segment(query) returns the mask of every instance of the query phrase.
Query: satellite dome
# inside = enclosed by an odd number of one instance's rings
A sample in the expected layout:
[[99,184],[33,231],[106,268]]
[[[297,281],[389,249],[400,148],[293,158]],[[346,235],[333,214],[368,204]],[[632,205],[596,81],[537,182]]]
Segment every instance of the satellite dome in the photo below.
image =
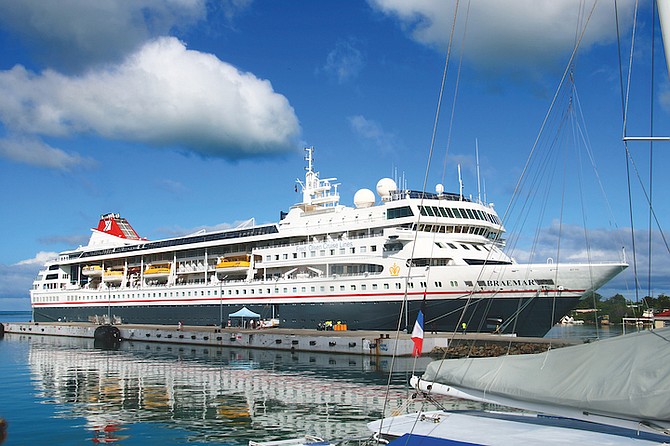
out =
[[438,183],[435,187],[436,193],[438,194],[442,194],[444,191],[444,186],[440,183]]
[[355,193],[354,198],[354,203],[357,208],[367,208],[372,206],[375,202],[375,195],[371,190],[367,189],[360,189]]
[[394,180],[387,178],[383,178],[378,181],[376,186],[376,190],[378,194],[382,199],[386,199],[390,197],[391,191],[397,190],[397,186]]

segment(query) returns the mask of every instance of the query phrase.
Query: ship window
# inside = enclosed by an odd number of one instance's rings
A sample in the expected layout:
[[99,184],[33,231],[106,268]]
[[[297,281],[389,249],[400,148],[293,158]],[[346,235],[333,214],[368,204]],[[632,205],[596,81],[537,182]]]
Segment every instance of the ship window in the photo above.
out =
[[287,293],[288,292],[288,288],[284,287],[283,289],[283,293]]
[[325,288],[324,286],[320,286],[320,292],[325,292]]
[[460,210],[457,208],[453,208],[452,210],[456,218],[462,218],[461,215]]
[[332,293],[335,289],[334,286],[330,286],[329,288]]
[[310,251],[310,257],[315,257],[316,255],[316,251]]
[[441,282],[440,281],[436,281],[435,284],[436,287],[441,288],[442,286]]
[[325,250],[320,250],[320,251],[319,255],[321,256],[325,256]]
[[51,280],[56,279],[58,278],[58,274],[49,274],[46,276],[46,280]]
[[355,247],[351,247],[353,248],[350,248],[350,252],[351,254],[355,254]]
[[464,248],[464,249],[469,250],[469,247],[467,245],[463,244],[460,245]]
[[361,290],[366,290],[367,288],[366,284],[362,284],[361,286]]
[[[297,257],[297,253],[293,253],[293,259],[297,259],[298,255]],[[305,254],[303,251],[303,256],[304,258],[304,254]]]
[[366,253],[367,249],[366,246],[361,246],[360,248],[360,252],[362,253]]
[[473,214],[471,209],[466,209],[467,214],[470,219],[475,219],[474,215]]
[[454,214],[452,210],[453,209],[447,208],[445,208],[445,210],[447,214],[448,217],[453,218],[454,218]]
[[354,291],[356,290],[356,285],[351,285],[351,290]]
[[536,283],[539,285],[554,285],[554,283],[553,279],[535,279]]
[[372,288],[373,290],[377,290],[378,288],[378,284],[374,283],[373,285],[372,283]]
[[420,213],[422,216],[426,216],[428,215],[424,206],[420,206],[419,209],[420,209]]
[[387,290],[390,288],[388,283],[384,283],[384,289],[388,289]]
[[458,286],[458,282],[456,281],[450,281],[450,285],[453,287],[457,287]]
[[[405,217],[409,216],[413,216],[413,212],[409,206],[405,206],[403,207],[388,209],[387,214],[387,219],[392,219]],[[425,215],[423,211],[422,206],[420,209],[422,215]]]
[[435,215],[432,208],[428,206],[425,207],[427,214],[428,212],[428,216],[435,216]]
[[472,245],[475,250],[480,251],[482,250],[478,247],[479,246],[472,244],[474,245]]
[[277,253],[275,256],[275,260],[279,260],[279,256]]
[[288,254],[286,253],[285,252],[282,256],[283,259],[286,260],[288,259]]
[[316,290],[314,286],[311,286],[310,289],[311,292],[315,292],[315,290]]
[[340,285],[340,291],[345,291],[345,287],[344,285]]
[[341,255],[345,254],[346,252],[345,248],[340,248],[339,253]]

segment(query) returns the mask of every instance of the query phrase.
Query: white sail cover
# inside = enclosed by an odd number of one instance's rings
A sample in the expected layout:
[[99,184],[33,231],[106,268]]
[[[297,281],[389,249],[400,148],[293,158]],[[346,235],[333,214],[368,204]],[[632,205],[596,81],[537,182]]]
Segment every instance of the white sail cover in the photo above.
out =
[[548,406],[560,406],[611,417],[648,422],[670,422],[670,327],[662,329],[647,331],[600,340],[592,343],[555,349],[541,354],[521,355],[487,358],[468,358],[433,361],[421,379],[466,391],[471,390],[495,402],[497,397],[505,400],[523,401]]

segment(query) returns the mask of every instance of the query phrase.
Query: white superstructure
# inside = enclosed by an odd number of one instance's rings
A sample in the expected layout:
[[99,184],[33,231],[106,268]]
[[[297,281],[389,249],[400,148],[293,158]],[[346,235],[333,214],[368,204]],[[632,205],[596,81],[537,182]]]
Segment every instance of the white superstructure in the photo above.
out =
[[59,258],[47,263],[36,279],[30,294],[36,320],[88,320],[97,315],[128,322],[211,324],[227,323],[227,315],[246,306],[268,318],[278,318],[282,326],[312,328],[327,320],[346,322],[349,328],[396,330],[399,318],[403,327],[413,320],[422,299],[427,299],[426,329],[452,330],[466,321],[468,331],[495,330],[526,335],[542,335],[577,303],[580,297],[603,284],[627,266],[622,263],[592,264],[517,264],[501,250],[504,228],[492,205],[444,192],[440,184],[434,193],[398,189],[394,181],[385,177],[376,186],[378,197],[368,189],[359,190],[354,197],[355,207],[340,205],[336,178],[322,179],[313,167],[313,149],[308,147],[305,181],[298,181],[304,197],[274,224],[253,225],[156,241],[143,240],[118,213],[103,215],[87,246],[60,253]]

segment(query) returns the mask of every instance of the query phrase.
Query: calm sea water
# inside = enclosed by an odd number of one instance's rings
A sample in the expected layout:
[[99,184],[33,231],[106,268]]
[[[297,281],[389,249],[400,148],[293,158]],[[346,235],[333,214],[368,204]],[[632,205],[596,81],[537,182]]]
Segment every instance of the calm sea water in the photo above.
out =
[[[246,445],[249,440],[283,439],[308,434],[334,439],[368,436],[366,424],[380,417],[419,409],[406,384],[414,368],[421,373],[430,359],[422,358],[416,363],[410,358],[396,359],[388,388],[391,359],[375,359],[358,356],[211,348],[124,341],[120,349],[114,351],[95,349],[91,340],[7,334],[0,344],[0,397],[0,416],[9,422],[8,437],[3,446],[34,444],[65,445],[113,442],[125,445],[231,444]],[[588,327],[558,327],[551,337],[590,335]],[[29,321],[30,313],[15,314],[0,313],[0,322]],[[482,407],[474,403],[442,400],[448,407],[464,409]]]

